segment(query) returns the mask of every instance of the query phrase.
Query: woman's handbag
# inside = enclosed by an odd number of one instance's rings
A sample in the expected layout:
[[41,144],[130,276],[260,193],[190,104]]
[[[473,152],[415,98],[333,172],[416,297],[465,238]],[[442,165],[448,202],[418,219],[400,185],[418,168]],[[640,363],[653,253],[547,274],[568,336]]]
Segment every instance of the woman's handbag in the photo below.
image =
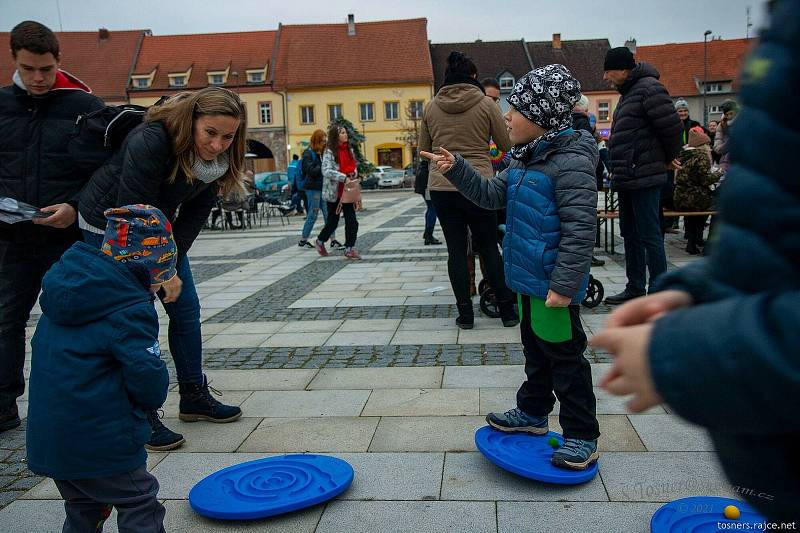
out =
[[340,214],[342,210],[342,204],[355,204],[355,210],[361,210],[361,189],[359,179],[349,179],[344,182],[343,191],[336,210],[336,214]]

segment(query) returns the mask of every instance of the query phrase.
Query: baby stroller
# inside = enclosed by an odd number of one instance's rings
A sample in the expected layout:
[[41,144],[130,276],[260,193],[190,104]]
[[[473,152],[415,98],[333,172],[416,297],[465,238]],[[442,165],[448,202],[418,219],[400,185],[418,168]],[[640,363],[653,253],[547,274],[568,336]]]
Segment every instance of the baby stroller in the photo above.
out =
[[[501,317],[496,297],[494,291],[489,285],[486,279],[482,279],[478,286],[478,292],[480,296],[480,300],[479,304],[482,313],[488,317],[493,318]],[[590,273],[586,294],[581,303],[585,308],[594,308],[602,302],[604,297],[604,288],[601,282],[595,278]],[[505,235],[505,225],[501,224],[498,228],[499,235]]]

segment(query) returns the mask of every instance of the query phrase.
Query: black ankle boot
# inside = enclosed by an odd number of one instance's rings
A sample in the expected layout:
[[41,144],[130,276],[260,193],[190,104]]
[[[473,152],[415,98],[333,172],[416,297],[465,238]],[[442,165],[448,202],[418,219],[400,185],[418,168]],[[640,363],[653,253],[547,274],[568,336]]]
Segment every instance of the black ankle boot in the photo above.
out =
[[472,329],[474,326],[474,312],[472,302],[465,304],[457,304],[459,315],[456,320],[456,324],[459,328],[464,329]]
[[223,404],[212,397],[211,392],[221,396],[220,392],[208,386],[207,380],[204,375],[202,384],[179,383],[180,400],[179,417],[182,421],[191,422],[202,420],[218,423],[224,423],[231,422],[241,417],[242,413],[240,408],[236,406],[230,406]]
[[151,437],[144,446],[147,449],[153,451],[168,451],[180,447],[185,441],[183,435],[172,431],[163,424],[160,419],[160,415],[163,416],[163,412],[154,411],[147,411],[147,418],[151,428]]
[[426,229],[423,235],[424,239],[424,245],[438,245],[442,243],[433,236],[433,229]]
[[506,327],[513,327],[519,324],[519,318],[516,303],[513,299],[503,302],[498,302],[498,306],[501,320],[505,328]]

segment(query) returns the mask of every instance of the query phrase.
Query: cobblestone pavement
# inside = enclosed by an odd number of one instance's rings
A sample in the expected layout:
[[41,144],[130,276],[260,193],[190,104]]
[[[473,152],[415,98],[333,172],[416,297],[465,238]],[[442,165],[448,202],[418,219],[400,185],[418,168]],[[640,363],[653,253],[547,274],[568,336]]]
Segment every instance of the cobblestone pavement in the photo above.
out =
[[[319,258],[315,251],[296,246],[302,219],[294,217],[287,226],[273,224],[244,231],[202,233],[191,253],[192,269],[204,312],[204,366],[209,372],[266,369],[361,369],[495,366],[499,368],[523,364],[522,346],[513,328],[502,328],[497,321],[482,321],[470,335],[460,333],[451,322],[457,315],[446,272],[447,253],[444,246],[422,246],[424,208],[419,197],[406,192],[366,194],[369,211],[359,214],[360,230],[357,246],[364,258],[360,263],[344,260],[337,251],[328,258]],[[20,428],[0,434],[0,509],[21,497],[42,480],[28,471],[25,464],[25,420]],[[604,283],[607,296],[624,288],[624,258],[619,254],[611,257],[597,250],[607,265],[593,270],[593,275]],[[581,311],[588,335],[600,328],[611,308],[604,305]],[[671,235],[667,246],[671,269],[690,260],[681,250],[682,241]],[[609,354],[587,347],[586,356],[593,365],[610,361]],[[166,346],[166,317],[158,305],[162,328],[162,345]],[[27,332],[31,335],[40,312],[35,308]],[[27,395],[19,401],[21,417],[27,412]],[[174,380],[174,364],[166,351],[164,356]],[[308,345],[315,334],[320,341]]]

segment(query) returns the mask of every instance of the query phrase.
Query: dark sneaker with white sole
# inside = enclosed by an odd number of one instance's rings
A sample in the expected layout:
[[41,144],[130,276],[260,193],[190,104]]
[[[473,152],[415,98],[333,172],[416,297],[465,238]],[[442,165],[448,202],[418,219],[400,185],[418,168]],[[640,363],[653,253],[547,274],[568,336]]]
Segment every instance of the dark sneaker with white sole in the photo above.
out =
[[486,422],[492,427],[501,431],[508,432],[517,432],[528,433],[536,435],[544,435],[549,431],[548,426],[548,420],[547,416],[536,416],[530,415],[518,408],[514,408],[504,413],[489,413],[486,417]]
[[550,462],[557,467],[575,470],[584,470],[599,459],[599,454],[597,451],[597,439],[591,440],[573,439],[569,438],[564,440],[562,446],[555,451]]

